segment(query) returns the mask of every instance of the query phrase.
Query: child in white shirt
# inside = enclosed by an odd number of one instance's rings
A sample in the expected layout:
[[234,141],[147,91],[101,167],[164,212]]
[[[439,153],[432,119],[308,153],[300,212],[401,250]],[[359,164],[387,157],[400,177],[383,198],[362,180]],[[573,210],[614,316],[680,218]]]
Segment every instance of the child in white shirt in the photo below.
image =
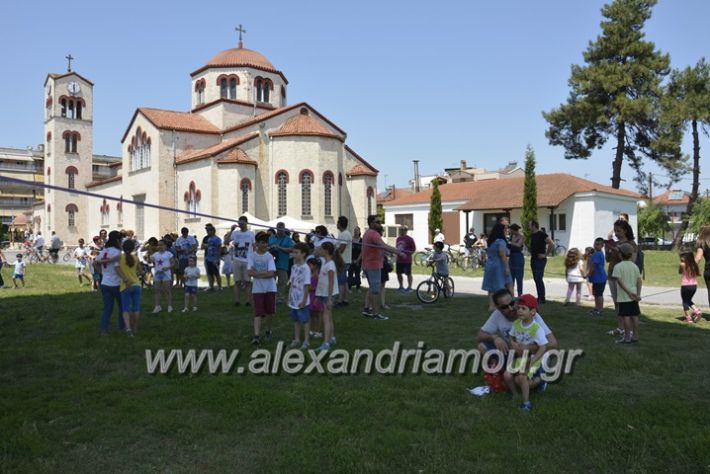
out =
[[15,280],[21,280],[23,289],[25,286],[25,282],[24,278],[26,266],[26,262],[24,262],[22,254],[17,254],[17,259],[14,265],[13,279],[12,277],[14,288],[18,288],[17,281]]
[[184,271],[184,286],[185,292],[184,301],[184,309],[181,311],[184,313],[188,312],[191,304],[193,312],[197,311],[197,305],[196,307],[198,282],[200,277],[200,269],[196,265],[196,258],[192,256],[188,258],[188,265]]

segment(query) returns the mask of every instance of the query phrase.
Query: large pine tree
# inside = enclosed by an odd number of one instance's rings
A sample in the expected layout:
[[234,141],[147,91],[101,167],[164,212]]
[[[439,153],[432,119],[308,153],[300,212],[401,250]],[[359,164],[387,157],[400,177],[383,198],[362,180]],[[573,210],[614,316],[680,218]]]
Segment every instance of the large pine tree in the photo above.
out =
[[572,65],[569,83],[571,89],[568,101],[558,108],[542,114],[550,125],[546,135],[552,145],[562,145],[565,149],[565,159],[585,159],[590,157],[593,150],[601,148],[609,138],[615,140],[616,150],[612,166],[611,186],[619,189],[624,158],[637,173],[636,180],[641,190],[645,190],[646,180],[641,167],[643,156],[660,161],[652,146],[657,133],[658,100],[661,94],[660,81],[669,73],[670,57],[656,50],[654,43],[644,40],[643,25],[651,16],[652,7],[656,4],[656,0],[616,0],[601,9],[604,19],[601,23],[602,34],[589,44],[583,55],[586,65]]
[[442,215],[441,195],[438,184],[438,180],[435,178],[432,182],[433,187],[430,202],[430,209],[428,219],[428,224],[430,236],[430,241],[433,241],[433,237],[435,236],[435,229],[441,229],[443,224]]
[[521,214],[521,223],[526,244],[529,248],[530,244],[531,232],[529,225],[530,221],[537,220],[537,192],[535,168],[536,162],[534,151],[530,144],[526,147],[525,162],[525,176],[524,185],[523,206]]
[[683,134],[689,127],[692,135],[693,150],[692,157],[692,185],[687,212],[683,217],[681,226],[674,240],[674,247],[680,247],[684,234],[688,228],[690,216],[699,197],[700,155],[699,127],[707,134],[707,128],[710,124],[710,66],[703,57],[694,67],[688,67],[683,70],[674,70],[666,87],[662,103],[662,122],[666,131],[658,142],[662,150],[670,150],[670,155],[676,157],[678,164],[682,160],[680,146]]

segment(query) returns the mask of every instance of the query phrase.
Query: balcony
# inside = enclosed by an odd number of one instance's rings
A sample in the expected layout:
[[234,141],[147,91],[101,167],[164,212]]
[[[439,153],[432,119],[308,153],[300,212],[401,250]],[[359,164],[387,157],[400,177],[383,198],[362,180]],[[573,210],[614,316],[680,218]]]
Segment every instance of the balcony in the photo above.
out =
[[43,172],[43,166],[39,164],[39,166],[34,163],[30,162],[24,163],[16,163],[10,162],[0,161],[0,171],[9,171],[30,172],[42,174]]
[[0,197],[0,207],[7,208],[13,207],[14,208],[26,207],[29,208],[33,202],[33,198],[18,198]]

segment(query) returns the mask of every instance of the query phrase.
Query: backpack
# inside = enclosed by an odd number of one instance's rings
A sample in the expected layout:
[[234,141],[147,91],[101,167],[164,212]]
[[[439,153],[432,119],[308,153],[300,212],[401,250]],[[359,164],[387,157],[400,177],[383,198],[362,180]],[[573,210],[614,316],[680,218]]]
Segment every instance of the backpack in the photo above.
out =
[[645,279],[645,275],[644,260],[645,258],[643,250],[642,251],[640,247],[637,249],[637,253],[635,262],[634,262],[638,268],[641,274],[643,279]]

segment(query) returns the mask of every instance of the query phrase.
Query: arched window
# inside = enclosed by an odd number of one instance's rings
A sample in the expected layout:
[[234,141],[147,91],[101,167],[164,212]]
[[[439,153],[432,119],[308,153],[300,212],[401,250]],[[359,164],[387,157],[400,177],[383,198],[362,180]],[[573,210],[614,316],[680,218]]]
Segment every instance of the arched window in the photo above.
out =
[[302,216],[312,216],[311,207],[311,190],[313,182],[313,174],[309,170],[305,170],[301,172],[300,179],[301,188],[302,208]]
[[63,95],[60,99],[61,112],[61,116],[72,119],[82,119],[82,109],[85,105],[84,99],[80,98],[69,98]]
[[65,211],[67,212],[67,223],[68,227],[75,227],[76,223],[75,219],[76,217],[76,213],[78,212],[78,208],[75,204],[71,203],[65,207]]
[[369,216],[373,214],[373,206],[372,206],[374,198],[374,190],[372,187],[368,187],[367,190],[367,215]]
[[65,171],[68,177],[68,181],[67,187],[70,189],[75,189],[75,177],[78,173],[78,171],[76,167],[72,166],[68,166]]
[[61,112],[61,117],[66,117],[67,115],[67,100],[63,98],[60,100]]
[[206,83],[204,79],[201,79],[195,82],[195,88],[196,100],[197,104],[203,104],[205,100],[205,87]]
[[131,169],[136,170],[151,167],[151,140],[144,131],[142,131],[140,127],[136,131],[136,133],[131,140],[128,150],[131,158]]
[[332,172],[326,171],[323,176],[324,192],[324,216],[332,216],[332,188],[334,181],[334,176]]
[[236,100],[237,88],[237,79],[235,78],[231,78],[229,82],[229,98],[233,100]]
[[200,212],[201,191],[197,189],[194,181],[190,181],[188,188],[188,192],[187,190],[184,195],[184,199],[187,211],[192,214],[191,217],[196,218],[196,214]]
[[247,178],[242,178],[240,186],[242,198],[242,208],[240,212],[245,213],[249,211],[249,192],[251,189],[251,181]]
[[283,216],[287,214],[287,185],[289,180],[287,171],[282,170],[276,173],[276,180],[278,197],[278,201],[277,217]]
[[220,80],[220,97],[225,99],[228,98],[228,81],[225,77]]
[[109,224],[109,215],[110,209],[109,205],[106,200],[107,199],[104,199],[100,208],[101,216],[101,225],[104,226],[108,226]]
[[77,153],[78,142],[81,138],[78,132],[65,131],[62,136],[65,142],[65,153]]
[[262,78],[263,77],[257,77],[254,82],[256,94],[256,101],[268,103],[270,100],[270,91],[273,90],[273,84],[271,80]]

